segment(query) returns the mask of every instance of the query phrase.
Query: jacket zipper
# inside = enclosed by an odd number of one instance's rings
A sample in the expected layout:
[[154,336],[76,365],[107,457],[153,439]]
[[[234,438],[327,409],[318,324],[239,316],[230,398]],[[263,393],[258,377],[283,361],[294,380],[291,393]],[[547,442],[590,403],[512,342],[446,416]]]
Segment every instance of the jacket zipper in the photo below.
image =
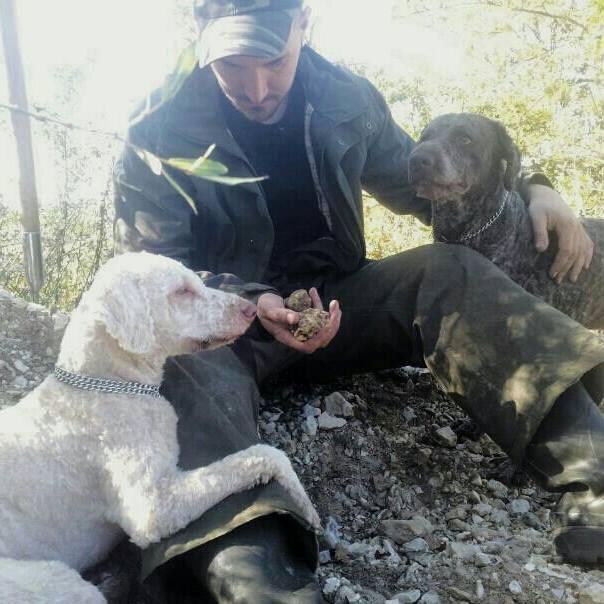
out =
[[317,197],[319,208],[327,223],[329,230],[332,231],[332,222],[330,210],[324,193],[321,186],[318,173],[317,165],[310,135],[310,125],[311,119],[314,109],[311,104],[307,102],[305,107],[304,124],[304,139],[307,156]]

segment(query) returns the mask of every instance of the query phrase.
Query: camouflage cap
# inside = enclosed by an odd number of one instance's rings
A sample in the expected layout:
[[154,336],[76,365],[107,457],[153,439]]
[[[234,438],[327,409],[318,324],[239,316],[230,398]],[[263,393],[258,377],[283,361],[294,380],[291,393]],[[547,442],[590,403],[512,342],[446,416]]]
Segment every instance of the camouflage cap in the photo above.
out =
[[243,55],[264,58],[271,58],[280,55],[288,41],[293,19],[292,9],[298,9],[302,7],[304,0],[196,0],[194,11],[201,28],[198,44],[198,55],[200,67],[204,67],[216,60],[233,55]]

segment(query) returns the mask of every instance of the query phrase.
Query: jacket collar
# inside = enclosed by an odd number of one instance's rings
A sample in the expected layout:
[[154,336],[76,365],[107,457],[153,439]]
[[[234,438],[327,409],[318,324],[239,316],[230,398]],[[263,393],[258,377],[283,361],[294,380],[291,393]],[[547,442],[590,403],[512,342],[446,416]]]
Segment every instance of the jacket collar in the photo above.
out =
[[[189,142],[207,146],[214,143],[223,150],[241,156],[241,151],[229,131],[220,107],[220,89],[211,69],[196,67],[167,107],[165,127]],[[353,75],[334,66],[309,47],[304,47],[301,53],[297,72],[305,92],[307,102],[311,104],[315,112],[333,125],[347,121],[361,114],[367,107],[368,101],[361,97]]]

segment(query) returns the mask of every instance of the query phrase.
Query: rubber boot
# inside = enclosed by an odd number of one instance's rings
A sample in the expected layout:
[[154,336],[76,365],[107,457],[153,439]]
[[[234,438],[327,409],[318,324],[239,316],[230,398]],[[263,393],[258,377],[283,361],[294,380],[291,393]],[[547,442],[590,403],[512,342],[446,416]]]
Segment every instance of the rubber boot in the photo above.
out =
[[218,604],[325,604],[312,566],[316,557],[305,555],[309,547],[316,548],[316,540],[308,531],[303,530],[295,520],[271,514],[251,521],[219,538],[213,540],[186,554],[186,563],[195,576],[204,586]]
[[560,396],[540,426],[527,451],[525,460],[527,469],[540,485],[550,491],[564,492],[554,516],[554,543],[557,553],[570,563],[590,565],[604,562],[604,416],[581,384],[575,384]]

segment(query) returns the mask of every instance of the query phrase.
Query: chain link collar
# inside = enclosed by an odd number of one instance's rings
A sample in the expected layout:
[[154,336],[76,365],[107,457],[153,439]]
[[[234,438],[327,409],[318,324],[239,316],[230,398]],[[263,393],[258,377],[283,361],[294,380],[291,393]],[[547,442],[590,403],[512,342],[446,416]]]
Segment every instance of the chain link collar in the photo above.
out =
[[156,398],[160,398],[159,385],[145,384],[134,382],[113,380],[80,375],[69,372],[55,365],[54,372],[54,376],[58,381],[83,390],[111,393],[134,395],[147,395]]
[[[446,243],[462,243],[476,237],[484,232],[494,224],[500,217],[504,210],[511,193],[506,190],[502,203],[497,211],[484,225],[475,231],[471,231],[465,234],[458,239],[454,240],[450,240],[441,235],[439,238]],[[436,233],[436,229],[434,229],[435,235]],[[436,217],[434,213],[434,218]]]

